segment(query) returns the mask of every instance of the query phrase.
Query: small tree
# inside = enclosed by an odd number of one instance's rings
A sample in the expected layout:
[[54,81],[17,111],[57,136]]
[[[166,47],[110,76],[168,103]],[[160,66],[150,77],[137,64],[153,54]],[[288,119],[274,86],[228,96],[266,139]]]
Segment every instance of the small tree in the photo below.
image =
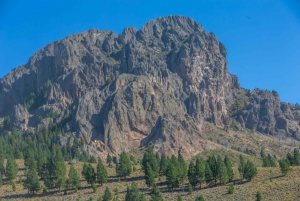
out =
[[108,165],[109,164],[113,161],[113,160],[112,156],[109,154],[108,153],[106,161]]
[[257,174],[257,169],[254,165],[253,163],[248,160],[244,168],[244,172],[243,174],[245,179],[249,181],[251,181]]
[[218,176],[220,180],[220,181],[222,184],[226,184],[228,181],[228,177],[227,168],[221,157],[222,156],[218,156],[217,160],[218,172]]
[[199,196],[197,196],[195,200],[196,201],[205,201],[204,197],[201,195]]
[[205,167],[206,163],[204,159],[202,158],[197,158],[196,163],[195,170],[196,168],[196,174],[197,180],[200,184],[200,188],[202,188],[202,184],[205,180]]
[[25,189],[28,189],[28,192],[33,194],[33,195],[40,190],[40,185],[38,175],[36,170],[34,169],[30,169],[28,170],[27,170],[26,174],[26,178],[24,182],[24,184],[23,184]]
[[193,190],[192,186],[189,182],[188,187],[188,193],[191,194],[192,194]]
[[96,179],[96,176],[95,171],[91,164],[88,164],[85,171],[82,172],[85,173],[84,176],[88,184],[92,184],[91,185],[95,183]]
[[188,176],[189,182],[194,188],[195,189],[196,184],[197,186],[198,181],[196,173],[196,169],[194,164],[191,160],[188,171]]
[[224,161],[225,164],[227,169],[228,179],[230,181],[232,181],[234,177],[234,173],[232,167],[232,165],[228,157],[229,156],[225,156]]
[[234,192],[234,187],[232,183],[228,188],[228,194],[233,194]]
[[290,165],[288,160],[284,159],[282,160],[280,160],[279,163],[281,171],[285,176],[288,172],[292,171],[291,170]]
[[106,187],[105,192],[103,197],[103,201],[110,201],[112,199],[112,195],[108,187]]
[[168,188],[172,190],[172,192],[174,188],[179,186],[179,181],[177,177],[177,173],[178,174],[176,169],[172,163],[169,163],[166,171],[166,180]]
[[146,184],[149,186],[147,187],[151,187],[155,185],[155,176],[153,171],[149,163],[147,163],[145,171],[145,178]]
[[256,199],[257,201],[261,201],[262,199],[261,193],[258,191],[257,190]]
[[69,182],[72,188],[73,186],[75,189],[76,190],[81,186],[79,174],[78,176],[78,173],[73,165],[70,166],[69,175]]
[[97,176],[97,181],[102,187],[102,184],[107,182],[108,178],[108,174],[106,169],[103,163],[102,162],[102,161],[99,157],[97,167],[97,173],[96,178]]
[[7,160],[5,175],[8,180],[10,181],[16,178],[17,173],[18,171],[18,167],[16,161],[13,159],[15,158],[9,157]]
[[241,176],[241,180],[243,181],[244,177],[244,170],[246,163],[244,158],[241,154],[239,157],[240,161],[238,169]]
[[155,185],[151,192],[150,197],[151,195],[151,199],[149,200],[154,201],[164,201],[164,200],[160,191],[158,187]]
[[116,169],[117,175],[121,177],[125,177],[126,180],[126,176],[130,175],[130,174],[132,171],[132,166],[130,160],[128,156],[125,152],[122,152],[120,155],[119,163],[117,164]]
[[210,168],[210,166],[207,162],[205,165],[205,179],[207,184],[209,184],[212,180],[213,182],[213,174]]
[[182,197],[179,195],[178,194],[177,201],[183,201]]
[[165,175],[166,174],[166,170],[168,165],[168,161],[164,155],[162,155],[161,158],[160,162],[160,166],[159,170],[160,174]]
[[132,182],[131,185],[131,187],[127,186],[127,190],[125,198],[125,201],[146,201],[146,200],[145,196],[141,193],[135,182]]
[[187,171],[188,171],[186,163],[183,156],[180,153],[178,156],[179,169],[178,172],[178,178],[182,185],[183,185],[184,182],[187,176]]

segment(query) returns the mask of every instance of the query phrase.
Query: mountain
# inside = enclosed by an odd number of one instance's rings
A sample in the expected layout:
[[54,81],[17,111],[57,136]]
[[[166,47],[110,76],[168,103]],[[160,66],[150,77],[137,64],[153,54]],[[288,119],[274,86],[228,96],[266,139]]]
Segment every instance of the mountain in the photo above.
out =
[[192,19],[179,16],[170,16],[155,19],[147,23],[139,30],[133,27],[127,27],[119,36],[111,31],[103,31],[92,29],[49,44],[34,54],[25,65],[20,66],[0,80],[0,116],[3,123],[2,133],[15,127],[20,130],[34,131],[53,124],[59,125],[64,131],[65,135],[56,139],[62,146],[76,138],[84,140],[85,144],[82,149],[93,155],[103,155],[107,153],[117,154],[123,151],[128,151],[151,142],[155,144],[155,150],[168,155],[180,152],[186,157],[190,157],[204,150],[216,148],[219,146],[201,136],[201,132],[205,125],[205,120],[228,129],[252,129],[264,134],[282,137],[291,137],[300,140],[300,108],[292,104],[282,103],[277,93],[258,89],[252,91],[241,88],[237,77],[228,73],[227,50],[213,33],[206,32],[203,27]]

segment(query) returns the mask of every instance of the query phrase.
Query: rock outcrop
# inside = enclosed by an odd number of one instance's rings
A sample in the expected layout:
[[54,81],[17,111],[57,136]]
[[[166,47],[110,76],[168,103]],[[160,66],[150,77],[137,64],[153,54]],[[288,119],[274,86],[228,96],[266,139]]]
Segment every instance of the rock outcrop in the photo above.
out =
[[[201,137],[201,132],[205,121],[210,121],[218,125],[228,125],[232,116],[243,126],[263,133],[275,135],[279,134],[297,137],[298,127],[295,111],[291,111],[291,105],[281,103],[278,97],[269,92],[252,92],[246,106],[232,111],[232,107],[239,99],[241,90],[237,77],[229,74],[226,56],[227,52],[223,44],[219,42],[214,34],[206,32],[199,24],[190,18],[175,16],[164,17],[147,22],[139,31],[133,27],[126,27],[122,33],[118,35],[110,31],[103,31],[92,29],[82,33],[73,35],[50,44],[40,50],[30,58],[28,63],[15,69],[6,76],[0,80],[0,117],[11,116],[11,125],[23,130],[29,128],[37,129],[52,122],[62,125],[70,138],[76,137],[84,139],[86,148],[91,154],[109,152],[115,154],[133,149],[153,141],[157,151],[167,154],[175,154],[180,150],[185,155],[189,157],[203,150],[218,146]],[[65,143],[67,137],[61,137],[61,144]]]

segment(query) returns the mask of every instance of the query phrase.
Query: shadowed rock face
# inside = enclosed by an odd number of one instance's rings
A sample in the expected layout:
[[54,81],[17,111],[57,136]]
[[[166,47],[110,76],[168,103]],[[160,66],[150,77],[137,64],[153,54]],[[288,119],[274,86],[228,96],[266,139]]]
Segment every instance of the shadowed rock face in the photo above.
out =
[[[0,80],[0,117],[11,115],[11,125],[23,130],[29,128],[39,128],[48,124],[52,121],[56,123],[64,122],[64,129],[71,134],[60,138],[63,145],[68,137],[75,136],[84,139],[86,143],[85,150],[92,154],[111,152],[115,154],[133,149],[153,141],[157,151],[167,154],[176,154],[180,150],[185,156],[190,157],[203,150],[217,147],[200,136],[205,120],[209,120],[218,125],[228,124],[230,120],[230,108],[239,98],[237,91],[241,90],[237,78],[228,73],[227,53],[223,44],[219,42],[214,34],[206,32],[199,24],[190,18],[175,16],[164,17],[147,22],[139,31],[133,27],[126,27],[122,34],[118,35],[112,32],[92,29],[82,33],[73,35],[48,45],[32,56],[26,65],[18,67]],[[291,129],[296,132],[297,127],[294,113],[290,109],[290,105],[281,103],[278,97],[266,96],[260,99],[259,91],[255,91],[249,96],[253,96],[247,108],[242,108],[233,114],[244,127],[255,129],[263,133],[293,135]],[[38,94],[38,89],[40,95],[28,111],[22,106],[30,101],[32,91]],[[262,99],[267,100],[264,105]],[[45,86],[51,80],[51,84]],[[279,111],[278,115],[273,111]]]

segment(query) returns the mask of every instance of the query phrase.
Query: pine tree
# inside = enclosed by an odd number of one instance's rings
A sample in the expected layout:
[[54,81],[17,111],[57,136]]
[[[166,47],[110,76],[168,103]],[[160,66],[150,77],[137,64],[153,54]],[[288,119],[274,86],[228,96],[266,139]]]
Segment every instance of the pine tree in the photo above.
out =
[[281,159],[283,160],[279,160],[279,163],[281,171],[285,176],[289,171],[291,171],[290,165],[288,160],[286,159]]
[[167,167],[166,174],[166,180],[168,188],[172,190],[172,192],[174,188],[178,187],[179,183],[178,175],[177,170],[173,164],[171,163],[169,163]]
[[2,146],[0,146],[0,174],[1,176],[5,174],[4,161],[5,157],[4,156],[4,152]]
[[79,174],[78,176],[78,173],[73,165],[70,166],[69,175],[69,185],[70,183],[71,187],[74,187],[76,191],[80,186],[81,186]]
[[262,199],[261,193],[258,191],[257,190],[256,199],[257,201],[261,201]]
[[103,201],[110,201],[112,199],[112,195],[108,187],[106,187],[105,192],[103,197]]
[[108,174],[106,169],[101,159],[99,157],[97,167],[97,176],[96,174],[97,179],[97,183],[99,183],[102,187],[102,184],[107,182],[108,178]]
[[109,164],[113,161],[113,159],[109,153],[107,156],[106,163]]
[[43,179],[45,171],[47,161],[45,156],[41,153],[38,154],[37,165],[37,171],[39,176]]
[[160,191],[158,187],[155,185],[150,194],[151,198],[150,201],[164,201],[164,200]]
[[13,157],[9,157],[7,160],[5,175],[7,179],[7,180],[11,181],[11,180],[15,179],[18,171],[18,167],[16,162]]
[[141,193],[135,182],[132,182],[130,187],[128,186],[127,185],[127,190],[125,198],[125,201],[146,201],[146,200],[145,196]]
[[233,184],[229,184],[231,185],[228,187],[228,194],[233,194],[234,192],[234,188]]
[[219,170],[216,158],[213,154],[212,156],[209,156],[207,162],[209,164],[211,172],[212,172],[212,175],[215,182],[215,186],[216,185],[218,176],[219,174],[218,172]]
[[196,163],[196,167],[195,165],[196,171],[196,173],[197,179],[200,184],[200,189],[202,188],[202,184],[205,180],[205,169],[206,163],[204,159],[202,158],[197,158]]
[[263,159],[267,156],[266,155],[264,151],[264,148],[262,148],[260,153],[261,159]]
[[86,162],[84,162],[81,174],[82,174],[82,175],[84,178],[87,173],[88,167],[88,166]]
[[227,169],[228,179],[230,181],[232,181],[234,177],[234,173],[232,167],[232,165],[228,157],[229,156],[225,156],[224,161],[225,164]]
[[166,170],[168,165],[168,161],[166,157],[164,156],[166,155],[162,155],[161,158],[160,162],[160,166],[159,171],[161,175],[165,175],[166,174]]
[[147,163],[149,163],[149,165],[150,165],[152,169],[156,176],[157,174],[158,176],[159,168],[159,164],[157,158],[153,152],[153,148],[152,150],[151,146],[148,146],[144,154],[142,161],[142,167],[145,172],[146,166],[147,168]]
[[91,164],[88,164],[86,170],[84,172],[84,176],[88,184],[92,184],[91,185],[95,183],[96,179],[96,174],[94,169]]
[[196,168],[193,162],[194,161],[191,161],[189,167],[188,171],[188,175],[189,183],[194,187],[194,191],[195,189],[196,184],[197,186],[198,180],[196,172]]
[[177,201],[183,201],[182,197],[179,195],[178,194]]
[[25,179],[23,184],[25,189],[28,189],[28,192],[33,194],[33,195],[40,190],[41,187],[40,186],[38,175],[36,169],[32,168],[31,168],[26,171],[26,179]]
[[269,154],[267,158],[268,158],[268,162],[270,167],[277,167],[277,164],[274,158]]
[[153,187],[155,184],[155,176],[153,171],[149,163],[147,163],[145,171],[145,180],[148,187]]
[[294,164],[295,166],[299,166],[300,164],[300,154],[298,150],[296,149],[294,149]]
[[227,168],[221,157],[222,156],[218,156],[217,160],[218,172],[218,177],[221,183],[224,184],[228,183],[228,177]]
[[0,188],[1,188],[3,183],[2,179],[2,175],[0,173]]
[[47,161],[44,175],[44,182],[45,186],[49,189],[51,189],[55,187],[54,180],[55,182],[55,165],[54,161],[50,156]]
[[192,185],[189,183],[188,184],[188,193],[191,195],[193,191]]
[[179,153],[178,158],[179,167],[178,176],[179,180],[182,185],[183,185],[184,182],[187,176],[187,166],[185,161],[182,155],[180,154]]
[[257,174],[257,169],[254,165],[253,163],[248,160],[244,168],[244,172],[243,174],[245,179],[249,181],[251,181]]
[[241,176],[241,180],[243,181],[244,177],[244,170],[246,163],[244,158],[241,154],[239,157],[240,161],[238,169]]
[[289,162],[289,163],[292,167],[294,164],[294,157],[289,153],[287,153],[286,157]]
[[210,166],[207,162],[205,165],[205,180],[208,185],[211,181],[213,181],[213,174],[210,168]]
[[54,160],[55,166],[55,171],[54,169],[55,175],[55,186],[60,189],[65,185],[66,177],[66,166],[64,162],[63,155],[62,157],[61,149],[58,147],[56,147],[56,152]]
[[117,164],[116,169],[117,175],[120,177],[125,177],[126,180],[126,176],[130,175],[130,174],[132,171],[132,166],[128,156],[125,152],[122,152],[120,155],[119,163]]

